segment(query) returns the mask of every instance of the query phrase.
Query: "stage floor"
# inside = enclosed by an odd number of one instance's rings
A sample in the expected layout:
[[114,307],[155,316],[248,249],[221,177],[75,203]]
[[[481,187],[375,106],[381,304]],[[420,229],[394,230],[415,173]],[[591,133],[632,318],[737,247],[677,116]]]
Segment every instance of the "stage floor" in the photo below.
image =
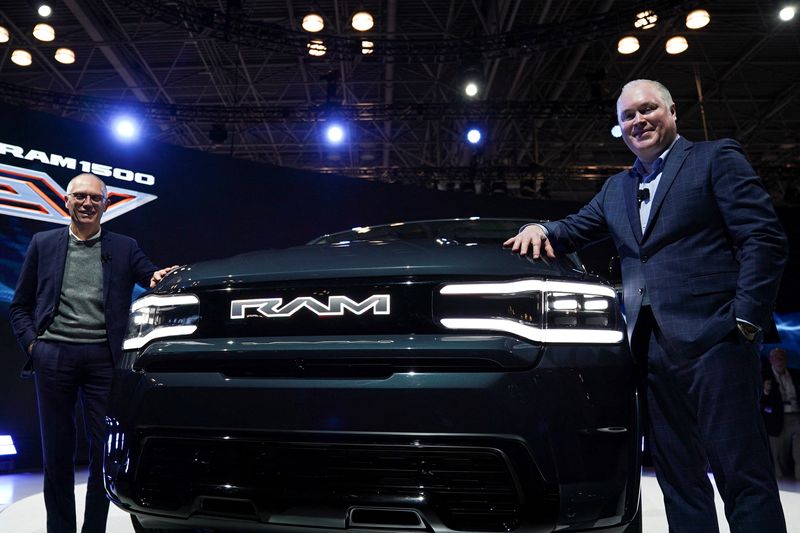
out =
[[[29,533],[46,533],[44,501],[41,491],[42,481],[42,474],[9,474],[0,476],[0,532]],[[661,491],[652,472],[645,470],[642,482],[643,514],[644,530],[648,533],[668,533]],[[787,521],[787,531],[800,531],[800,482],[780,482],[781,498]],[[111,504],[107,526],[108,533],[134,533],[127,514]],[[80,529],[80,518],[83,513],[83,504],[86,488],[86,471],[76,472],[76,490],[77,512],[79,519],[78,529]],[[730,533],[722,511],[722,503],[717,493],[716,498],[721,533]]]

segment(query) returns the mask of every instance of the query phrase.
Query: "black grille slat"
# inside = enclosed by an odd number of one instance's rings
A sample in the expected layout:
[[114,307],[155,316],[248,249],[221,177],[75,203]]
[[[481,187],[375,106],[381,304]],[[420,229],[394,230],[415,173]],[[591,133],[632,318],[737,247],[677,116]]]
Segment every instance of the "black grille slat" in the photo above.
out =
[[286,443],[251,439],[206,439],[150,437],[145,439],[136,476],[139,503],[152,509],[197,507],[202,498],[223,496],[220,487],[227,486],[226,496],[232,495],[254,503],[258,517],[281,511],[300,501],[368,505],[372,503],[408,505],[422,495],[425,500],[419,507],[432,509],[451,529],[507,530],[507,525],[519,522],[521,510],[521,497],[508,462],[503,453],[496,449],[486,448],[408,445],[374,446],[343,444]]

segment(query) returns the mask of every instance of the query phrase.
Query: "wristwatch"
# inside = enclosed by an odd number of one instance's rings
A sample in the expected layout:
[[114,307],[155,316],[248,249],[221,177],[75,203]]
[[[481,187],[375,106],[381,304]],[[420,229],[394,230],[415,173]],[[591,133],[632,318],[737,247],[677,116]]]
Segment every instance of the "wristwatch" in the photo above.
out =
[[739,331],[745,339],[749,342],[754,342],[761,330],[756,326],[747,322],[737,321],[737,327]]

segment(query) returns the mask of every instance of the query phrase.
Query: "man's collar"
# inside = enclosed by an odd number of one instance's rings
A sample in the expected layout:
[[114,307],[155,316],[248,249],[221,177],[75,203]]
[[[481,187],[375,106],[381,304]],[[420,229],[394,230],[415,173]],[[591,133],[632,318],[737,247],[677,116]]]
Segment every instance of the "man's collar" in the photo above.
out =
[[669,153],[677,141],[680,137],[680,135],[676,135],[676,137],[673,141],[659,156],[653,163],[649,174],[646,170],[644,165],[638,157],[636,159],[632,167],[629,172],[630,175],[635,178],[641,180],[647,176],[656,174],[656,175],[662,171]]
[[79,242],[87,242],[91,241],[93,242],[99,239],[103,228],[99,228],[97,232],[93,235],[86,239],[81,239],[74,233],[70,224],[68,227],[70,236],[75,240]]

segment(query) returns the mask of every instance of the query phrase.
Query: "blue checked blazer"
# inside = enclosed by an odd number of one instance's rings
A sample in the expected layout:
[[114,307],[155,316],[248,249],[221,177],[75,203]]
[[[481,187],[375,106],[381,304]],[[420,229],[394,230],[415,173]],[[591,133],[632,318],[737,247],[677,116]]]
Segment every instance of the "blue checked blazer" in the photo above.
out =
[[667,341],[673,348],[687,354],[700,354],[734,330],[737,317],[764,328],[769,324],[788,250],[787,240],[767,193],[736,141],[728,139],[695,143],[679,137],[668,155],[660,182],[652,202],[650,217],[642,235],[637,199],[638,181],[627,171],[612,176],[594,198],[577,213],[559,221],[544,224],[556,250],[573,251],[603,236],[610,235],[620,255],[628,336],[632,337],[640,310],[644,291],[648,293],[652,311]]
[[[21,347],[26,354],[28,345],[46,330],[53,321],[59,304],[69,237],[69,228],[60,228],[35,234],[28,249],[9,311],[12,328]],[[141,250],[135,240],[126,236],[102,230],[100,243],[102,260],[104,309],[109,346],[115,361],[121,356],[122,344],[127,322],[133,287],[136,282],[147,288],[156,267]]]

